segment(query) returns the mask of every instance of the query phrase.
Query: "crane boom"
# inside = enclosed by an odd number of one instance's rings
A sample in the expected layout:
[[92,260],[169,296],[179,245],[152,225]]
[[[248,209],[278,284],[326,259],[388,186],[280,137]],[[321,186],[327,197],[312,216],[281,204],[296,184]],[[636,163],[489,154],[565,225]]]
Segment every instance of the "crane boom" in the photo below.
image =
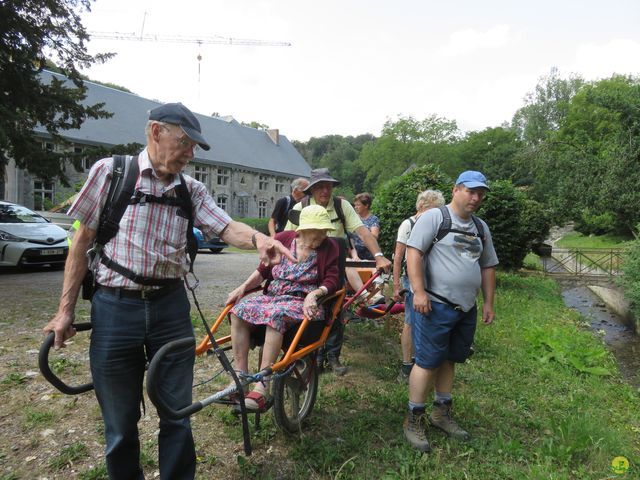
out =
[[112,32],[97,32],[89,32],[90,37],[96,39],[106,39],[126,41],[147,41],[167,43],[185,43],[208,44],[217,44],[247,46],[291,46],[291,43],[278,41],[266,41],[254,39],[243,39],[217,36],[187,36],[147,34],[138,35],[134,33]]

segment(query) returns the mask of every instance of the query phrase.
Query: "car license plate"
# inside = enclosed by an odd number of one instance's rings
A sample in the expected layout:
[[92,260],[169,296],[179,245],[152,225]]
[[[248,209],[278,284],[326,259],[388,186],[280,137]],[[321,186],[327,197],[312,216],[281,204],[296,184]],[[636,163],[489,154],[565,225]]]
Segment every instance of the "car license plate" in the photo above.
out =
[[41,250],[40,253],[42,255],[61,255],[64,253],[64,249],[48,249],[46,250]]

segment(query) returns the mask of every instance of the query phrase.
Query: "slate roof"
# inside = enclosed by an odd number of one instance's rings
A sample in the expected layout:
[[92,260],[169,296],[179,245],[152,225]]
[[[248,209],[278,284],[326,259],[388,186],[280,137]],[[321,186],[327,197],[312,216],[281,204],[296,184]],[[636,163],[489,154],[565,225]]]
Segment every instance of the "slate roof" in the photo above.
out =
[[[194,112],[200,122],[203,135],[211,146],[211,151],[198,150],[196,157],[198,163],[244,168],[254,171],[291,176],[309,176],[311,168],[284,135],[279,134],[279,145],[275,145],[266,132],[242,125],[229,117],[219,118],[202,115]],[[109,119],[87,119],[80,128],[60,132],[61,136],[71,141],[85,144],[102,145],[114,145],[134,142],[145,144],[144,128],[148,118],[148,111],[162,103],[85,80],[87,95],[83,103],[90,105],[102,102],[106,103],[104,109],[115,114]],[[66,79],[63,75],[44,70],[42,74],[43,82],[49,82],[51,77]],[[38,126],[35,132],[46,136],[45,128]]]

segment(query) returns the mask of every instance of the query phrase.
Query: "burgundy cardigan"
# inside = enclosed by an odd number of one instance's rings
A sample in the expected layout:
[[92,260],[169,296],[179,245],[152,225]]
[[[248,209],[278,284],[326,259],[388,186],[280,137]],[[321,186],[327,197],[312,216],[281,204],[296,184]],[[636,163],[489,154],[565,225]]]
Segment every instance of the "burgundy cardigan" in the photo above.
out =
[[[318,286],[325,286],[328,290],[328,294],[332,294],[338,289],[339,281],[339,247],[336,241],[327,237],[316,250],[317,254]],[[286,247],[290,249],[293,241],[297,236],[296,231],[285,231],[275,235],[275,239],[280,241]],[[273,279],[271,270],[272,266],[265,267],[262,263],[257,270],[258,270],[263,278],[268,280],[267,285]]]

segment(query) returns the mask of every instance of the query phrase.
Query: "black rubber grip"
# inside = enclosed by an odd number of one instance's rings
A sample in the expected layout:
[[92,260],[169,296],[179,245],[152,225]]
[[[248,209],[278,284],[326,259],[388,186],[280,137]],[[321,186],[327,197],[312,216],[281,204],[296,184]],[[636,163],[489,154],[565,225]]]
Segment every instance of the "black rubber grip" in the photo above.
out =
[[[89,391],[93,389],[93,384],[92,382],[76,386],[69,385],[65,383],[53,373],[49,365],[49,352],[54,343],[55,337],[54,332],[49,332],[42,344],[39,351],[38,360],[39,369],[45,378],[49,382],[62,393],[70,395],[75,395]],[[91,323],[82,323],[73,325],[76,331],[86,331],[91,329],[92,327]]]

